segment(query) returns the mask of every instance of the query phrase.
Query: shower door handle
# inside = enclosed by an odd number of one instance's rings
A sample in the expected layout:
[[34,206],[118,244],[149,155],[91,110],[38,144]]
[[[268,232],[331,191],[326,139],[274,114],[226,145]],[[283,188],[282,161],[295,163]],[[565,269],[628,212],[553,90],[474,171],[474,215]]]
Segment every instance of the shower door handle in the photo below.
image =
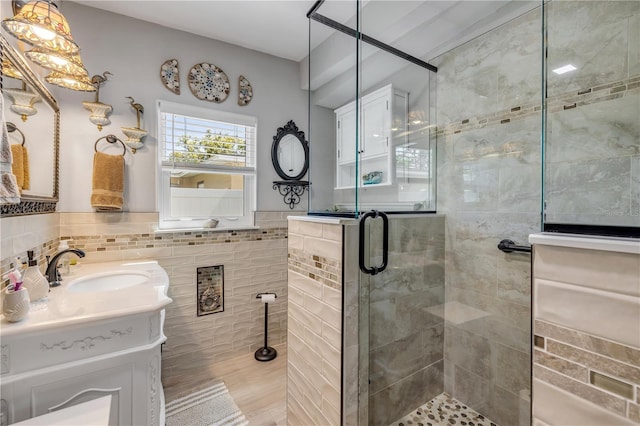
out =
[[[359,264],[360,270],[364,273],[374,275],[385,270],[388,263],[388,247],[389,227],[387,215],[383,212],[373,210],[366,213],[360,218],[359,229]],[[374,219],[379,217],[383,220],[383,255],[382,264],[378,266],[366,267],[365,262],[365,252],[364,248],[365,236],[365,224],[368,218],[372,218]]]

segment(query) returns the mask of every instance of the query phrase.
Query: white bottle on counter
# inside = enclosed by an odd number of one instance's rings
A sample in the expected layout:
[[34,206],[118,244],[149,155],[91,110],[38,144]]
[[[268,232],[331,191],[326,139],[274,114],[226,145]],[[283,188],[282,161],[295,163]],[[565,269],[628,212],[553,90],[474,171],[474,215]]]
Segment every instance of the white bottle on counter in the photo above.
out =
[[22,278],[23,282],[23,287],[27,288],[30,300],[32,302],[43,298],[47,296],[49,292],[49,285],[48,280],[44,277],[39,268],[37,262],[34,258],[34,251],[28,251],[28,266]]

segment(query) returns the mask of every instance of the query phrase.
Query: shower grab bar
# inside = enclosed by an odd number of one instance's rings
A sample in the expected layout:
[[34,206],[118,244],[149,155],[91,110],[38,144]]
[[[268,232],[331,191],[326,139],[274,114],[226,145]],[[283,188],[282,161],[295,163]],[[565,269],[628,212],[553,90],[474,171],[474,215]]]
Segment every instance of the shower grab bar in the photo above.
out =
[[509,239],[502,239],[498,245],[498,249],[506,253],[517,252],[522,252],[531,253],[531,246],[524,246],[518,245],[513,241]]
[[[363,215],[360,219],[359,226],[359,267],[362,272],[371,275],[375,275],[385,270],[388,263],[388,247],[389,227],[387,215],[383,212],[373,210]],[[383,258],[381,266],[374,266],[367,268],[365,264],[365,254],[364,250],[365,234],[365,222],[370,218],[374,219],[379,217],[382,218],[383,224]]]

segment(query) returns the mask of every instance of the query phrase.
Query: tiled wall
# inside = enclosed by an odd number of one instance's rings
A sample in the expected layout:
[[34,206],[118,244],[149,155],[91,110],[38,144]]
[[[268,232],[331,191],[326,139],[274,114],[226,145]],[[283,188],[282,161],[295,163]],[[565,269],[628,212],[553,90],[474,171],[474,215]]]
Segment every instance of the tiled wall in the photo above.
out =
[[[264,327],[264,307],[254,296],[260,292],[276,292],[279,298],[269,309],[269,344],[274,345],[286,342],[287,280],[287,212],[256,212],[256,223],[260,229],[230,231],[154,232],[158,219],[157,213],[62,213],[44,216],[32,216],[2,219],[3,264],[10,262],[5,256],[5,249],[13,255],[35,247],[43,254],[56,251],[59,238],[69,240],[69,246],[85,250],[87,254],[82,262],[93,262],[150,258],[158,260],[170,277],[169,295],[174,302],[166,308],[165,333],[168,339],[163,349],[163,382],[168,383],[187,371],[197,371],[209,362],[220,360],[251,352],[262,346]],[[197,317],[196,312],[196,267],[220,264],[225,266],[224,300],[225,312]]]
[[[360,299],[364,306],[364,313],[361,317],[361,332],[368,335],[368,350],[363,355],[369,359],[361,359],[361,367],[368,368],[368,425],[389,425],[444,391],[443,357],[444,349],[444,245],[445,217],[440,215],[416,217],[391,216],[389,222],[389,265],[386,270],[373,276],[362,274],[359,288],[365,290]],[[381,251],[381,227],[371,224],[370,250],[375,254]]]
[[584,424],[640,424],[640,286],[640,255],[636,254],[536,245],[534,249],[534,329],[535,339],[533,377],[533,409],[534,421],[549,425]]
[[[595,1],[552,1],[546,5],[546,19],[548,47],[548,83],[549,105],[547,120],[545,170],[546,222],[628,226],[640,226],[640,129],[640,22],[640,1],[599,2]],[[576,70],[559,75],[551,70],[569,63],[575,66]]]
[[27,250],[34,250],[38,263],[44,271],[46,263],[45,256],[53,254],[57,250],[59,239],[59,213],[48,214],[10,217],[0,219],[0,237],[1,241],[0,254],[0,273],[5,283],[4,275],[8,272],[11,262],[14,262],[14,257],[20,256],[22,261],[27,259]]
[[[541,44],[542,10],[538,8],[431,61],[437,66],[438,162],[438,212],[447,215],[446,252],[446,301],[452,312],[445,329],[445,390],[500,424],[528,424],[530,333],[530,263],[528,255],[500,253],[495,247],[503,237],[525,245],[529,234],[541,230],[541,98]],[[638,13],[640,2],[596,2],[548,1],[549,72],[546,194],[549,220],[589,223],[640,225],[638,207],[640,130],[637,118],[640,113]],[[579,70],[559,76],[550,71],[564,61],[574,61]]]
[[501,425],[528,425],[528,395],[530,384],[530,259],[527,254],[504,254],[496,246],[501,239],[508,238],[525,245],[528,235],[540,229],[541,54],[541,12],[537,9],[437,58],[433,63],[437,65],[438,131],[438,212],[446,216],[444,368],[444,387],[446,392]]
[[327,221],[312,222],[291,218],[289,222],[288,272],[289,288],[288,327],[288,425],[341,425],[341,400],[342,316],[342,227],[339,223]]

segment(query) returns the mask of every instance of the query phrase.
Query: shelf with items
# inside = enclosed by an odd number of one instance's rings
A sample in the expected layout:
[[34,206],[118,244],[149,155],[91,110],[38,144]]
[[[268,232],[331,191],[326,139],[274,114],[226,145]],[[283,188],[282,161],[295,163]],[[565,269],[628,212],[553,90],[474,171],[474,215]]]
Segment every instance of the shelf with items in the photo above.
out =
[[[408,99],[408,94],[388,85],[362,97],[360,104],[360,114],[356,109],[356,102],[353,101],[335,110],[336,118],[336,189],[354,188],[358,181],[358,186],[370,188],[380,186],[387,186],[392,184],[394,171],[393,158],[393,146],[404,142],[406,138]],[[356,168],[359,174],[356,178]]]

